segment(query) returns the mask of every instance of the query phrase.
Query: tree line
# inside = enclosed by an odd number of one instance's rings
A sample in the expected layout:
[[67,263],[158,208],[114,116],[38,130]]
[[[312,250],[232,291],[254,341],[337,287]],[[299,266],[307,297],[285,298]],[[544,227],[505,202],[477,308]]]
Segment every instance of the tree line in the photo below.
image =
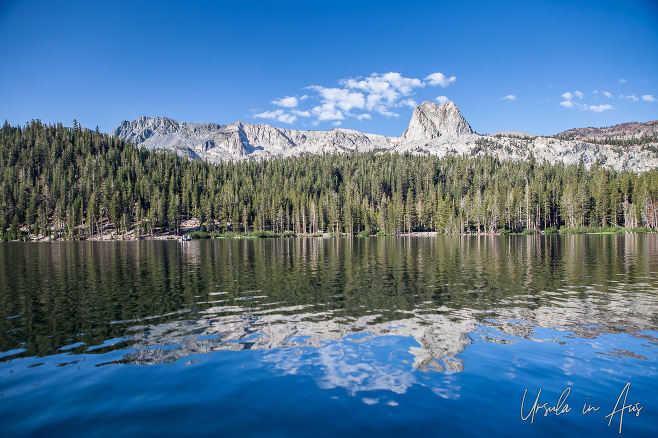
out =
[[582,164],[569,166],[535,161],[503,161],[491,156],[476,157],[452,156],[442,157],[368,153],[318,155],[216,163],[188,160],[170,152],[146,150],[98,131],[81,128],[76,121],[71,129],[58,124],[44,124],[37,120],[15,128],[5,122],[0,135],[0,233],[3,240],[47,236],[75,239],[92,238],[110,225],[118,232],[145,235],[163,231],[180,232],[181,221],[196,217],[209,232],[244,232],[265,231],[305,234],[321,232],[350,233],[398,233],[414,231],[433,231],[445,233],[489,233],[586,227],[658,228],[658,170],[638,174],[598,167],[587,170]]

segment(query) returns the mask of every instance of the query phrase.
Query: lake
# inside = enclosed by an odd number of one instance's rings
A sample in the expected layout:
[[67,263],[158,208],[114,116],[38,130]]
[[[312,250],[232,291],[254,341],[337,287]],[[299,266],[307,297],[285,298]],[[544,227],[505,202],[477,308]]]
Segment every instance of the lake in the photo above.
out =
[[149,241],[127,242],[0,243],[0,437],[191,436],[211,437],[468,436],[658,436],[658,235],[569,235],[565,236],[488,236],[235,239],[184,242]]

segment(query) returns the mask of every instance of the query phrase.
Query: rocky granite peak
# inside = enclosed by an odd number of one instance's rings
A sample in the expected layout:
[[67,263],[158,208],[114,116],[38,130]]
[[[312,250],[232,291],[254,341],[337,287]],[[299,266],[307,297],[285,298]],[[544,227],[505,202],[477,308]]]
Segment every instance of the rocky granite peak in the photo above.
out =
[[402,139],[407,140],[411,140],[434,139],[446,135],[454,137],[458,137],[470,134],[473,132],[468,122],[464,119],[456,105],[452,102],[444,102],[439,105],[430,101],[425,101],[419,105],[414,109],[410,123],[407,129],[402,135]]
[[[519,132],[499,132],[494,135],[476,135],[453,102],[438,104],[427,101],[415,107],[408,127],[401,137],[389,137],[344,129],[304,131],[284,129],[265,124],[255,124],[240,122],[223,125],[211,123],[185,123],[162,117],[153,118],[143,117],[133,121],[123,121],[111,134],[148,149],[169,150],[186,157],[214,162],[229,160],[260,159],[281,156],[285,157],[306,154],[356,152],[405,153],[440,156],[455,155],[478,156],[491,155],[503,160],[543,160],[553,163],[576,164],[582,161],[587,168],[597,164],[617,170],[625,169],[640,172],[658,167],[658,143],[655,138],[658,122],[630,123],[608,128],[586,128],[568,131],[553,137],[532,136]],[[623,149],[619,145],[619,138],[625,139]]]
[[275,156],[283,156],[298,155],[302,153],[338,153],[348,151],[363,152],[381,149],[390,149],[392,140],[384,136],[363,133],[346,129],[336,129],[328,131],[302,131],[282,129],[265,124],[255,124],[240,122],[223,125],[208,123],[191,123],[181,122],[162,117],[153,118],[143,117],[133,121],[124,121],[113,131],[112,135],[149,149],[172,150],[181,155],[196,159],[206,159],[213,162],[225,160],[237,160],[251,158],[267,158]]

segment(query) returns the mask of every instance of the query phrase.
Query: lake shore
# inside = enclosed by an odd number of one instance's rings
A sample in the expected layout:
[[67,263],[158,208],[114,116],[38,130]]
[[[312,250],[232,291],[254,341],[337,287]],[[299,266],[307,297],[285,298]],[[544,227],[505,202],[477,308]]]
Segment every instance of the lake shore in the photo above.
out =
[[155,231],[151,233],[137,233],[137,226],[126,232],[121,232],[115,229],[109,221],[104,221],[99,232],[90,237],[67,237],[62,233],[54,233],[50,236],[36,236],[24,235],[22,239],[9,241],[46,242],[58,242],[82,240],[87,241],[127,241],[150,240],[158,241],[167,240],[191,240],[185,236],[191,236],[192,240],[211,238],[229,239],[234,238],[306,237],[310,238],[353,237],[378,237],[387,236],[410,237],[433,237],[449,235],[472,236],[535,235],[578,234],[639,234],[652,233],[648,229],[629,229],[620,227],[614,228],[587,228],[558,230],[554,228],[547,230],[526,230],[520,233],[510,233],[503,230],[496,232],[449,234],[432,231],[419,231],[399,233],[373,234],[374,235],[358,234],[321,232],[313,233],[298,233],[288,232],[280,234],[268,231],[240,232],[228,232],[220,234],[213,234],[201,232],[201,222],[197,219],[193,218],[181,222],[178,232],[172,231]]
[[[188,238],[187,235],[198,231],[198,228],[181,230],[179,234],[172,232],[159,232],[137,235],[133,232],[123,233],[117,233],[113,231],[105,232],[85,239],[57,237],[28,237],[21,240],[9,240],[13,242],[57,242],[80,241],[176,241],[213,239],[231,239],[264,238],[294,237],[307,238],[365,237],[398,237],[419,238],[450,236],[476,236],[480,237],[487,236],[543,236],[548,234],[542,233],[527,234],[519,233],[506,234],[502,233],[477,233],[445,234],[434,232],[416,232],[380,235],[352,235],[348,233],[335,234],[331,233],[297,234],[284,236],[280,235],[272,235],[260,236],[253,233],[226,233],[222,235],[200,238]],[[555,233],[547,235],[569,235],[584,234],[599,235],[622,234],[655,234],[645,232],[627,231],[622,233],[604,232],[562,233]]]

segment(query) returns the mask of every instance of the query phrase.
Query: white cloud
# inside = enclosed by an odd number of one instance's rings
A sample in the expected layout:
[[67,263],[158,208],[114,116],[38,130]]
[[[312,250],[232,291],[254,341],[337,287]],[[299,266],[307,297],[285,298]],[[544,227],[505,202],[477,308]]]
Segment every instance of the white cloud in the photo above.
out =
[[380,100],[383,96],[391,103],[395,100],[400,97],[400,93],[396,91],[392,84],[384,80],[380,77],[376,76],[375,77],[371,76],[362,80],[349,79],[341,81],[341,85],[345,86],[350,89],[356,89],[364,91],[368,96],[378,96]]
[[398,106],[407,106],[411,108],[414,108],[418,105],[416,101],[412,99],[406,99],[399,102]]
[[355,78],[344,79],[338,82],[342,85],[350,89],[356,89],[361,90],[369,94],[381,95],[391,93],[396,93],[392,85],[380,76],[373,74],[372,76],[359,80],[361,78],[353,79]]
[[322,98],[322,103],[330,103],[345,111],[349,111],[354,108],[363,109],[366,104],[365,96],[361,93],[352,92],[346,89],[336,88],[327,88],[319,86],[311,86],[310,88],[318,92]]
[[658,101],[657,100],[653,95],[650,95],[646,94],[648,95],[643,95],[642,98],[643,101],[654,102]]
[[563,93],[561,96],[564,99],[559,105],[569,108],[574,108],[574,107],[583,109],[587,109],[586,105],[579,103],[573,101],[574,98],[583,99],[585,95],[581,92],[576,90],[577,91]]
[[274,119],[279,116],[283,114],[283,110],[279,109],[280,110],[270,111],[266,111],[262,113],[255,114],[254,117],[270,119]]
[[416,78],[408,78],[404,77],[399,73],[393,72],[389,72],[384,74],[374,73],[365,78],[354,78],[344,79],[338,82],[344,86],[351,89],[358,89],[370,94],[382,95],[387,98],[391,98],[396,95],[401,95],[406,96],[411,94],[415,88],[422,88],[426,86],[424,82]]
[[332,125],[335,126],[341,126],[342,124],[342,122],[340,121],[335,121],[337,122],[333,122]]
[[565,99],[566,100],[571,100],[574,98],[584,99],[584,95],[582,92],[578,91],[573,91],[575,92],[567,92],[563,93],[561,97]]
[[633,101],[636,102],[640,100],[641,99],[634,95],[636,94],[631,94],[633,95],[625,95],[627,96],[622,95],[618,96],[621,98],[625,98]]
[[[595,105],[589,105],[579,102],[573,99],[583,100],[585,96],[583,92],[577,91],[563,93],[561,96],[564,100],[559,103],[559,105],[568,108],[577,108],[581,110],[589,110],[595,112],[602,112],[608,110],[614,109],[612,105],[607,104]],[[601,92],[608,97],[612,97],[611,93],[605,92]],[[600,92],[598,90],[594,90],[593,94],[597,94]]]
[[[413,99],[408,99],[398,100],[404,96],[408,96],[414,93],[415,89],[424,88],[428,84],[417,78],[407,78],[396,72],[389,72],[384,74],[374,73],[365,78],[361,77],[339,80],[339,84],[349,90],[359,90],[361,93],[354,93],[364,97],[365,101],[365,105],[354,105],[354,108],[363,109],[379,113],[388,117],[398,117],[399,115],[391,111],[389,107],[397,107],[404,106],[413,107],[417,106],[417,102]],[[350,110],[339,106],[343,110],[348,111]]]
[[383,96],[381,95],[375,94],[371,94],[367,96],[366,101],[366,108],[371,111],[375,108],[379,106],[380,106]]
[[262,113],[256,114],[255,113],[254,117],[269,119],[273,119],[284,123],[291,124],[297,119],[297,116],[290,114],[285,113],[283,110],[279,109],[274,111],[266,111]]
[[416,78],[407,78],[396,72],[390,72],[383,74],[374,73],[365,78],[350,78],[339,81],[340,84],[348,89],[355,90],[359,90],[365,94],[366,103],[365,108],[369,111],[375,111],[385,115],[395,115],[387,109],[391,106],[410,106],[411,99],[406,99],[400,102],[396,102],[403,96],[408,96],[414,93],[415,89],[425,87],[427,84]]
[[[255,117],[268,118],[290,123],[299,117],[313,117],[312,124],[317,126],[320,122],[344,120],[348,118],[354,118],[358,120],[371,119],[374,112],[388,117],[400,117],[392,109],[406,107],[412,108],[418,106],[418,101],[412,97],[418,89],[437,85],[445,88],[456,81],[456,76],[447,77],[443,74],[438,72],[429,75],[423,79],[406,77],[396,71],[386,73],[373,73],[366,77],[356,77],[339,80],[337,87],[326,87],[319,85],[312,85],[304,88],[313,92],[299,96],[287,96],[270,102],[284,109],[258,113]],[[307,100],[318,102],[304,108],[303,102]],[[437,101],[441,102],[449,100],[444,96],[438,96]]]
[[381,107],[376,111],[380,114],[387,117],[400,117],[400,114],[396,113],[392,112],[394,111],[389,111],[388,109],[384,107]]
[[508,100],[513,101],[518,99],[517,96],[513,95],[514,94],[510,94],[508,95],[503,97],[502,100]]
[[396,89],[400,91],[403,95],[407,96],[412,92],[414,88],[421,88],[426,85],[419,79],[413,78],[406,78],[402,76],[398,73],[393,72],[389,72],[382,76],[383,80],[389,83]]
[[399,114],[393,112],[389,110],[385,107],[379,107],[377,110],[377,112],[387,117],[399,117]]
[[318,106],[317,106],[312,109],[312,113],[317,116],[317,121],[343,120],[346,119],[345,118],[341,111],[335,107],[335,103],[328,102]]
[[591,105],[587,108],[590,110],[596,112],[602,112],[606,110],[610,110],[613,109],[613,106],[608,104],[602,104],[604,105],[593,106],[595,105]]
[[442,103],[450,101],[448,100],[450,99],[446,96],[442,96],[444,95],[436,97],[435,101]]
[[619,80],[619,84],[620,83],[624,84],[627,83],[627,80],[623,78]]
[[290,124],[294,123],[297,118],[297,116],[289,114],[285,114],[283,115],[278,117],[277,120],[281,122]]
[[457,78],[454,76],[447,78],[443,73],[437,72],[431,74],[424,78],[428,85],[433,86],[438,85],[444,88],[448,87],[450,84],[455,82]]
[[283,107],[289,108],[293,108],[297,106],[298,104],[298,100],[296,97],[292,97],[286,96],[287,97],[277,100],[271,101],[272,104]]
[[606,91],[593,90],[593,94],[597,94],[600,93],[604,95],[606,97],[610,98],[614,98],[612,94],[610,92]]

